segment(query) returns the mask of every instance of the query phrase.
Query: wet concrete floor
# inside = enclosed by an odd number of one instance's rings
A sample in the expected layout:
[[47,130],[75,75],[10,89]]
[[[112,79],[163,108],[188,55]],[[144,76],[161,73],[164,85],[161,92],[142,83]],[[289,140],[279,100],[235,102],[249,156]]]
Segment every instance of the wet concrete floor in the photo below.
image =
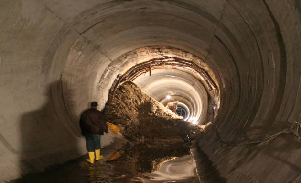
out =
[[127,143],[116,151],[110,146],[102,149],[106,159],[95,162],[94,164],[89,164],[86,160],[86,156],[82,156],[77,159],[67,162],[61,165],[57,165],[49,167],[42,173],[31,174],[25,175],[20,179],[12,181],[14,183],[39,183],[43,182],[48,183],[64,183],[68,182],[77,183],[96,183],[115,182],[119,183],[134,182],[175,182],[188,183],[199,182],[196,174],[196,170],[194,162],[190,155],[190,147],[186,144],[180,143],[160,145],[159,140],[157,143],[135,144]]

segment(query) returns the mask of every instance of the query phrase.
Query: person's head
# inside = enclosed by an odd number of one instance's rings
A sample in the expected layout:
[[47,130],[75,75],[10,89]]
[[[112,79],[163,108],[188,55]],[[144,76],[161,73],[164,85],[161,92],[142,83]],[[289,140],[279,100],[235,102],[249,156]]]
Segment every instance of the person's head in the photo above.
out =
[[95,102],[91,102],[91,108],[97,108],[98,104],[98,103],[94,101]]

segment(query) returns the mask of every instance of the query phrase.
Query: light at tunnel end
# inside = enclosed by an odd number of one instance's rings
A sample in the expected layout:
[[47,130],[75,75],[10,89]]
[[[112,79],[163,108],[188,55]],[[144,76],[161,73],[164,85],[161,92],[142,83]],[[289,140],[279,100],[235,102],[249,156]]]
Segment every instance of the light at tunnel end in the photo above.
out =
[[170,100],[172,98],[171,95],[167,94],[169,95],[166,95],[166,99]]
[[189,122],[195,125],[197,125],[198,121],[198,118],[196,117],[190,117],[186,120]]

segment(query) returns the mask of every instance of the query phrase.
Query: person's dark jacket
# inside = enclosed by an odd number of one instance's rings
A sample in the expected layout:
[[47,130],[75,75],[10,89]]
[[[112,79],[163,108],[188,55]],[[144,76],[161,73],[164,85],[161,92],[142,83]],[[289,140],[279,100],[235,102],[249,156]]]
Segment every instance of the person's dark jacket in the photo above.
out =
[[108,132],[108,127],[103,117],[102,112],[101,112],[94,108],[90,108],[83,113],[80,118],[80,125],[81,131],[84,136],[88,134],[98,134],[103,135],[105,131],[107,134]]

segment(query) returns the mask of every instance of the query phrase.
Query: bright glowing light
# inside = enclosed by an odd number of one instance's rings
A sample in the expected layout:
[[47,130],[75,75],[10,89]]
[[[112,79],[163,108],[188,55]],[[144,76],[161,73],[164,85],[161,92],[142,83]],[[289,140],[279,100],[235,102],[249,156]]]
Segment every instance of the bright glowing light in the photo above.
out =
[[197,124],[198,120],[196,117],[191,117],[187,120],[190,122],[195,125]]
[[197,120],[193,120],[195,121],[192,121],[192,124],[196,125],[197,124]]
[[171,95],[167,94],[169,95],[166,95],[166,99],[171,99]]

